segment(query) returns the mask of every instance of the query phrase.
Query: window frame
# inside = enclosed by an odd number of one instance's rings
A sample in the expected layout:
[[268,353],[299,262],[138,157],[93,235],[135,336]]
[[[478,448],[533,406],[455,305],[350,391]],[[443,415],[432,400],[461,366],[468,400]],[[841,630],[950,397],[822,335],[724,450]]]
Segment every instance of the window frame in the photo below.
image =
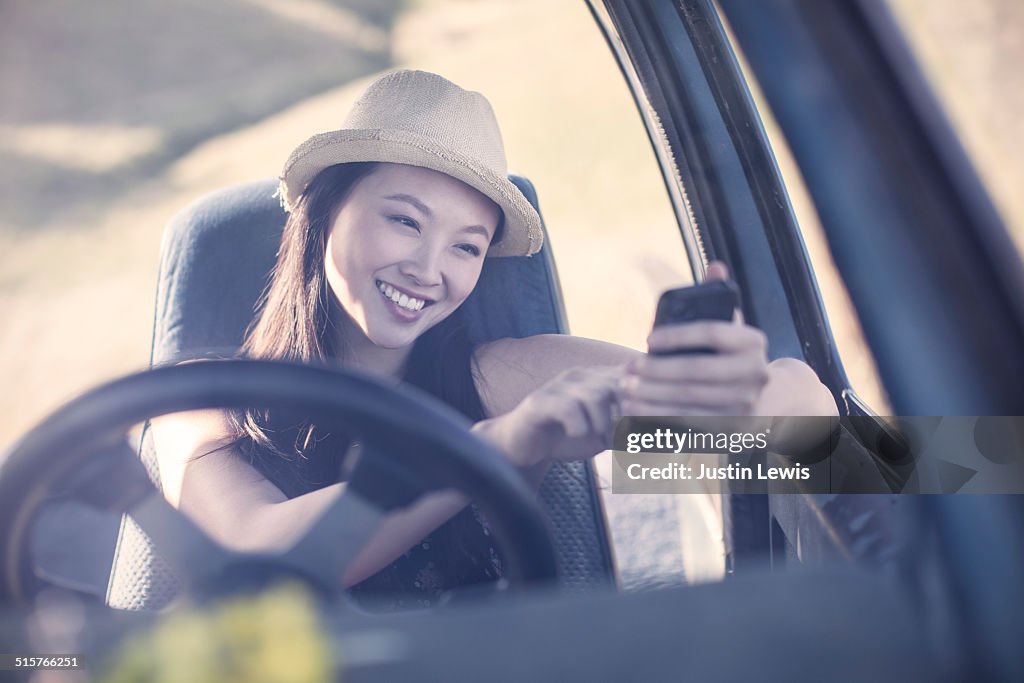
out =
[[659,159],[670,196],[685,198],[684,209],[674,200],[681,234],[688,247],[692,270],[702,276],[707,259],[727,260],[744,295],[744,313],[747,321],[765,330],[773,357],[790,356],[806,360],[844,408],[851,389],[836,348],[800,231],[770,145],[722,26],[709,2],[682,2],[680,12],[672,2],[657,0],[607,0],[608,21],[595,13],[631,87]]
[[[603,0],[608,16],[603,28],[626,73],[631,62],[638,76],[630,81],[639,107],[653,110],[646,118],[652,143],[668,150],[660,154],[666,185],[685,198],[688,221],[679,220],[683,237],[702,246],[690,256],[695,272],[702,273],[705,257],[726,259],[745,294],[746,319],[766,332],[775,355],[804,358],[834,394],[842,414],[872,414],[849,385],[830,330],[808,256],[769,143],[717,12],[721,7],[785,135],[814,200],[837,265],[850,293],[898,415],[1021,414],[1024,409],[1024,297],[1024,270],[999,219],[884,7],[876,0],[830,3],[687,0]],[[732,496],[728,508],[729,551],[734,570],[748,558],[782,563],[797,555],[796,539],[812,540],[849,562],[858,532],[843,522],[876,505],[850,496],[830,507],[812,498]],[[859,437],[873,444],[884,427],[860,420]],[[907,513],[905,497],[892,500],[891,519]],[[806,87],[808,73],[816,74],[813,88]],[[955,267],[960,277],[950,278],[945,269]]]

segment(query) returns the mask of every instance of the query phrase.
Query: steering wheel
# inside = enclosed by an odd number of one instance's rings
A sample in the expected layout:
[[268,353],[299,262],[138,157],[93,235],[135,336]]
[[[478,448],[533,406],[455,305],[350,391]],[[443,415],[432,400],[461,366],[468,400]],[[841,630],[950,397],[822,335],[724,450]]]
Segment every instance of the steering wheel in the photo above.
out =
[[[341,592],[340,579],[346,567],[371,538],[388,512],[407,506],[427,492],[446,488],[459,490],[473,497],[488,519],[504,557],[510,587],[555,580],[558,574],[552,540],[535,496],[517,471],[495,448],[469,432],[470,421],[432,397],[410,387],[392,388],[369,376],[349,370],[253,360],[221,360],[159,368],[132,375],[101,386],[68,403],[26,434],[0,462],[0,603],[25,604],[40,587],[29,560],[32,521],[57,483],[66,488],[67,495],[101,509],[127,512],[149,536],[160,555],[177,571],[186,591],[202,599],[232,585],[282,576],[295,576],[325,595],[336,596]],[[189,409],[244,407],[298,410],[315,422],[347,425],[362,438],[362,451],[343,493],[288,551],[277,555],[236,552],[223,548],[168,503],[154,485],[125,436],[130,427],[155,416]]]

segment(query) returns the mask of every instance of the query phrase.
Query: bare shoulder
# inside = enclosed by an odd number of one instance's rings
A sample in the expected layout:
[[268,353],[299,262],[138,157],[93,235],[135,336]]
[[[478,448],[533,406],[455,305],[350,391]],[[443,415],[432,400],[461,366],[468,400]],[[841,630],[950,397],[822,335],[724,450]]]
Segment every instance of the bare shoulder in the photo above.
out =
[[[185,473],[201,460],[203,466],[208,466],[210,462],[226,460],[224,448],[235,438],[226,412],[218,409],[204,409],[166,415],[150,419],[150,432],[156,452],[162,487],[166,496],[171,503],[177,505],[180,500]],[[206,458],[201,458],[205,454],[211,454]]]
[[478,376],[477,385],[489,415],[500,415],[512,409],[528,394],[560,373],[571,368],[622,365],[642,355],[636,350],[602,341],[569,335],[545,334],[517,339],[509,338],[489,342],[478,347],[473,357]]

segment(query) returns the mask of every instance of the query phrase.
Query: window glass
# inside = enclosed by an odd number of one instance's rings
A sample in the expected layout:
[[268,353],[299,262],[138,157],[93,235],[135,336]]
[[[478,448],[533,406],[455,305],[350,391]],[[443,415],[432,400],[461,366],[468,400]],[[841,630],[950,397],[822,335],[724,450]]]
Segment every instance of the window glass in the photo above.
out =
[[1024,179],[1024,120],[1020,115],[1024,102],[1024,71],[1020,69],[1024,55],[1024,4],[1016,0],[889,0],[889,5],[910,46],[1005,221],[1018,249],[1024,252]]
[[888,398],[881,383],[872,353],[864,338],[858,317],[833,260],[815,208],[799,170],[779,129],[758,92],[755,99],[790,198],[820,291],[837,349],[852,388],[878,415],[890,413]]
[[773,151],[798,223],[819,288],[836,346],[851,386],[857,394],[877,414],[884,415],[890,413],[889,402],[881,382],[873,356],[864,338],[858,317],[834,263],[816,210],[798,167],[780,130],[741,51],[733,38],[723,17],[727,34],[744,74]]
[[[1001,214],[1017,247],[1024,251],[1024,195],[1018,191],[1024,183],[1024,120],[1016,114],[1024,104],[1024,75],[1018,67],[1024,54],[1024,5],[1014,0],[979,0],[967,3],[956,0],[889,0],[889,7]],[[836,272],[812,202],[787,146],[757,86],[733,41],[776,155],[816,273],[840,355],[854,390],[876,411],[883,414],[888,410],[888,403],[846,291]]]

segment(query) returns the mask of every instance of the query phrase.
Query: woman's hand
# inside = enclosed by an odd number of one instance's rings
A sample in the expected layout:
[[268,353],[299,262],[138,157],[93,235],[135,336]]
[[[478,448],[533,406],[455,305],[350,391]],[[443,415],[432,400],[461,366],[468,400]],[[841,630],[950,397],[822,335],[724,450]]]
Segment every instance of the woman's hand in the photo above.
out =
[[769,380],[766,338],[760,330],[735,322],[703,321],[662,327],[652,332],[648,339],[649,349],[654,352],[703,347],[713,349],[714,353],[687,355],[647,355],[630,364],[623,382],[623,413],[629,415],[669,416],[676,415],[715,415],[742,416],[756,414],[762,393]]
[[[714,354],[664,356],[647,355],[629,364],[622,388],[622,412],[626,415],[664,416],[756,416],[815,415],[838,416],[838,410],[832,395],[806,363],[790,358],[783,358],[767,363],[767,339],[762,331],[744,324],[738,310],[732,322],[704,321],[660,327],[648,336],[649,351],[654,352],[703,347],[714,349]],[[717,261],[709,264],[707,276],[708,281],[729,279],[726,265]]]
[[[481,358],[493,383],[506,387],[537,375],[522,368],[539,366],[550,371],[568,364],[582,364],[559,374],[545,384],[518,394],[517,403],[501,407],[499,416],[476,423],[473,430],[503,451],[515,465],[532,471],[528,476],[535,483],[541,481],[539,471],[550,460],[584,459],[609,448],[616,418],[622,415],[671,416],[726,416],[837,415],[837,409],[831,395],[808,366],[799,360],[783,358],[767,363],[767,339],[761,331],[744,324],[738,311],[733,323],[705,321],[661,327],[648,337],[649,351],[666,351],[684,348],[714,348],[715,354],[683,356],[641,355],[631,349],[560,335],[544,335],[524,340],[507,340],[489,345],[490,354]],[[729,278],[725,264],[713,261],[708,270],[708,280]]]
[[[668,416],[707,415],[744,416],[758,414],[762,394],[770,379],[766,336],[758,329],[745,325],[738,311],[732,322],[714,321],[701,321],[657,327],[648,337],[649,354],[631,363],[623,382],[623,413],[629,415]],[[708,269],[708,281],[728,279],[728,271],[722,262],[713,262]],[[692,348],[709,348],[715,352],[690,355],[650,355]]]
[[600,366],[591,368],[577,367],[563,372],[528,395],[509,413],[477,424],[480,435],[492,441],[519,467],[528,468],[548,460],[578,460],[587,458],[611,447],[611,436],[617,411],[618,391],[624,371],[623,366]]

